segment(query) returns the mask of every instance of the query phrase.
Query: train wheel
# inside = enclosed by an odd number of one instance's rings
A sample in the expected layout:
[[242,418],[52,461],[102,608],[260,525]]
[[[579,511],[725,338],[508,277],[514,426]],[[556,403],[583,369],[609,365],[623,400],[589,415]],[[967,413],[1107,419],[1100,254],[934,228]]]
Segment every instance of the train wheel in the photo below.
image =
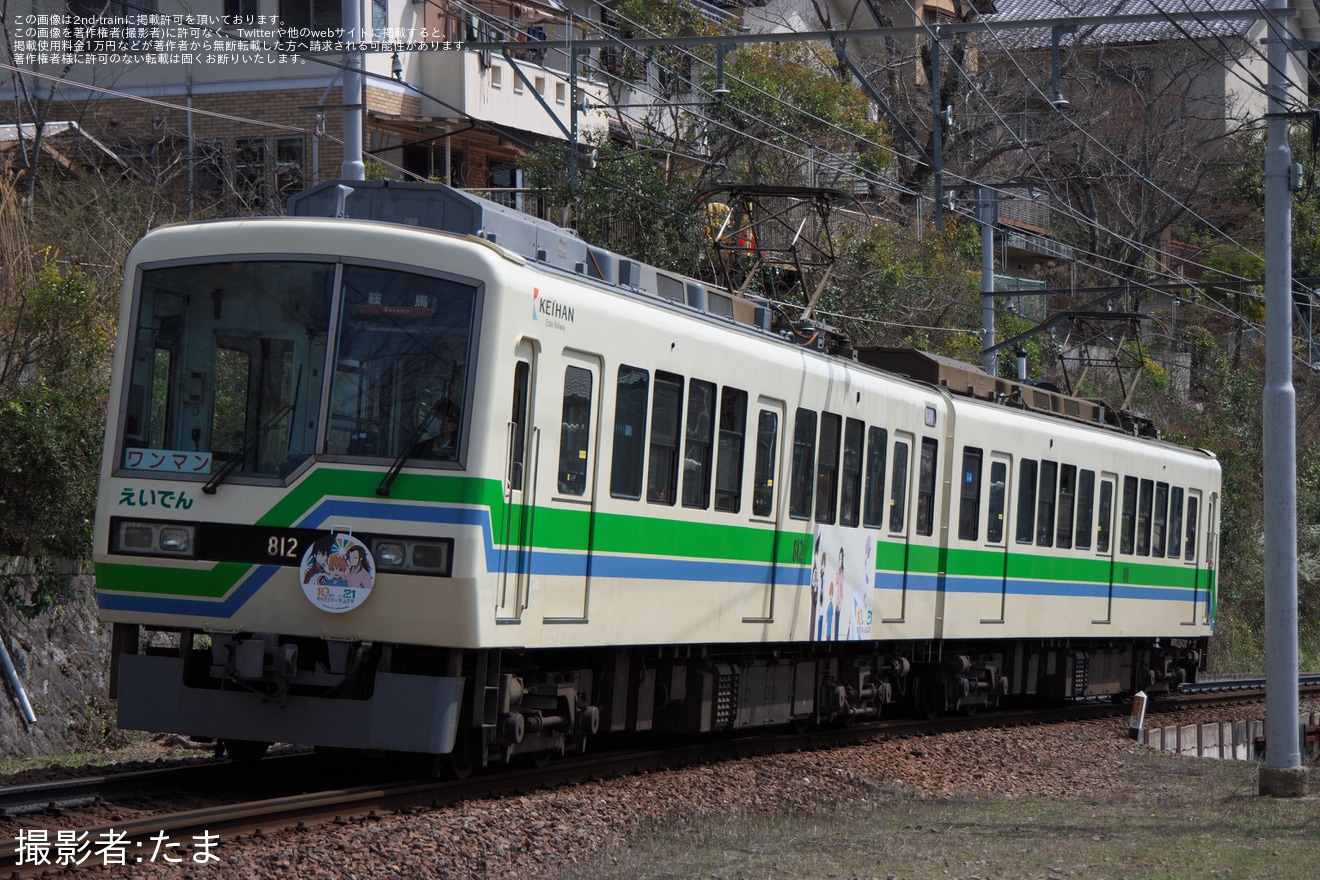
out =
[[942,692],[938,682],[930,683],[922,679],[916,679],[914,691],[914,710],[916,717],[926,720],[934,720],[940,711],[942,700]]
[[530,757],[533,766],[539,769],[547,766],[550,762],[553,756],[552,751],[533,752]]
[[443,779],[463,780],[469,777],[475,768],[475,763],[463,755],[456,752],[445,755],[440,755],[435,758],[435,774]]

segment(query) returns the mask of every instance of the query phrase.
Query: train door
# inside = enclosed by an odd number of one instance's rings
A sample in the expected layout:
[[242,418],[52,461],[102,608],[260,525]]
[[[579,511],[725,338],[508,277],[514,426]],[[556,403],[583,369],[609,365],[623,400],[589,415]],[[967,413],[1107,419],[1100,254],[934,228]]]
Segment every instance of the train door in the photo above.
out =
[[1106,560],[1108,574],[1107,583],[1101,582],[1101,588],[1093,602],[1093,624],[1108,624],[1112,622],[1113,593],[1117,572],[1115,557],[1114,523],[1117,512],[1116,494],[1118,482],[1117,474],[1101,471],[1096,507],[1095,553],[1097,558]]
[[912,578],[910,570],[910,526],[911,462],[914,434],[895,430],[891,459],[892,467],[890,482],[888,515],[886,519],[887,539],[894,551],[893,557],[899,566],[898,579],[899,595],[887,599],[882,609],[882,623],[902,623],[906,621],[906,602]]
[[[759,531],[767,537],[768,566],[764,590],[753,592],[743,610],[743,623],[773,623],[777,582],[780,535],[782,530],[788,528],[788,523],[779,524],[778,487],[788,481],[781,480],[778,471],[788,466],[780,452],[781,429],[785,422],[786,406],[783,402],[762,397],[758,399],[755,418],[755,456],[751,479],[751,504],[749,520],[754,528],[769,525]],[[799,539],[795,541],[794,562],[801,563],[806,556],[800,548],[806,544]]]
[[991,452],[988,471],[988,489],[983,502],[985,506],[981,516],[986,525],[985,548],[996,561],[987,567],[991,581],[988,588],[999,592],[998,613],[997,617],[982,619],[980,623],[1003,623],[1005,619],[1008,568],[1007,511],[1008,500],[1011,496],[1012,456],[1001,452]]
[[[1208,538],[1213,518],[1213,509],[1203,511],[1203,498],[1200,490],[1192,489],[1187,492],[1187,503],[1185,517],[1185,536],[1182,549],[1186,574],[1190,583],[1191,607],[1185,622],[1195,625],[1198,621],[1198,603],[1203,602],[1208,614],[1208,585],[1205,581],[1209,543]],[[1204,517],[1204,529],[1207,538],[1204,551],[1199,530],[1202,526],[1202,517]]]
[[535,413],[533,409],[537,342],[524,338],[516,345],[511,414],[506,426],[505,442],[506,460],[503,486],[504,504],[503,538],[496,622],[518,623],[529,600],[532,555],[534,543],[536,503],[541,447],[541,428],[535,425]]
[[596,466],[602,411],[602,363],[598,355],[565,349],[562,384],[545,379],[544,384],[557,386],[552,390],[560,403],[545,410],[552,420],[555,414],[560,416],[559,426],[548,430],[558,435],[557,453],[548,453],[555,467],[552,501],[558,523],[557,536],[563,544],[561,562],[555,566],[555,574],[544,578],[544,623],[584,623],[587,617],[592,571],[592,556],[595,520]]

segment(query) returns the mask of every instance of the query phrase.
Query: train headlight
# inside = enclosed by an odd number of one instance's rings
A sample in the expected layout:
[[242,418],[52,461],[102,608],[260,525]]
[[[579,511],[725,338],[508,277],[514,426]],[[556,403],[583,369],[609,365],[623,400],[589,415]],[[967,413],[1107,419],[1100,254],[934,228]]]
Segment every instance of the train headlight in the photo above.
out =
[[419,543],[413,545],[412,561],[414,569],[445,570],[448,566],[448,545]]
[[375,538],[371,548],[373,557],[379,570],[410,574],[446,577],[450,576],[453,543],[450,539],[415,540],[398,536]]
[[197,525],[188,523],[163,522],[112,518],[110,534],[110,552],[119,554],[187,558],[196,558],[195,550]]
[[123,523],[118,534],[118,549],[125,551],[150,551],[154,544],[154,529],[147,525],[130,523]]
[[192,533],[190,529],[172,526],[161,528],[159,534],[159,546],[162,551],[172,553],[188,553],[192,545]]
[[373,555],[378,565],[387,568],[402,568],[406,561],[406,548],[404,544],[395,542],[378,542],[373,549]]

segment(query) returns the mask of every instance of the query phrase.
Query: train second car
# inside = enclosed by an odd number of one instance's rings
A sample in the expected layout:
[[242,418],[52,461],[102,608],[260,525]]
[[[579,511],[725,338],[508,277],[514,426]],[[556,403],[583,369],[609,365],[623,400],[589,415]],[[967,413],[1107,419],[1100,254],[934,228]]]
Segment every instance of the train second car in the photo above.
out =
[[100,614],[114,625],[112,682],[121,726],[223,741],[233,754],[258,755],[270,741],[451,755],[456,767],[581,749],[597,733],[631,730],[711,731],[878,716],[892,706],[918,712],[971,711],[1012,698],[1078,698],[1164,689],[1197,675],[1213,623],[1220,475],[1213,456],[1111,428],[1101,409],[1035,407],[1029,390],[968,369],[958,378],[909,378],[877,368],[880,355],[827,344],[828,334],[787,331],[768,305],[591,248],[571,233],[437,184],[325,183],[292,201],[290,216],[186,224],[150,232],[129,255],[96,522],[95,556]]

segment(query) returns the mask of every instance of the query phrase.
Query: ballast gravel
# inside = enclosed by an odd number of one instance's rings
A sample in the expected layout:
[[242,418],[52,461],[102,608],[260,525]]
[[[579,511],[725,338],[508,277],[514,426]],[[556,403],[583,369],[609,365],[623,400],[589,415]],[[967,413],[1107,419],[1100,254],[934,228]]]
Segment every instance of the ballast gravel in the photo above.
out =
[[[739,760],[578,784],[523,795],[370,818],[357,818],[258,838],[222,839],[210,850],[219,860],[198,866],[190,849],[173,850],[182,861],[148,860],[125,867],[84,864],[79,876],[142,878],[235,878],[239,880],[278,878],[357,880],[368,878],[551,878],[650,828],[691,826],[716,817],[821,810],[858,801],[881,789],[912,788],[928,793],[991,792],[1002,797],[1062,797],[1114,791],[1134,784],[1124,761],[1146,748],[1128,737],[1126,718],[1058,725],[1003,728],[894,739],[834,749]],[[1183,714],[1151,723],[1175,724],[1261,718],[1264,704],[1210,713]]]

